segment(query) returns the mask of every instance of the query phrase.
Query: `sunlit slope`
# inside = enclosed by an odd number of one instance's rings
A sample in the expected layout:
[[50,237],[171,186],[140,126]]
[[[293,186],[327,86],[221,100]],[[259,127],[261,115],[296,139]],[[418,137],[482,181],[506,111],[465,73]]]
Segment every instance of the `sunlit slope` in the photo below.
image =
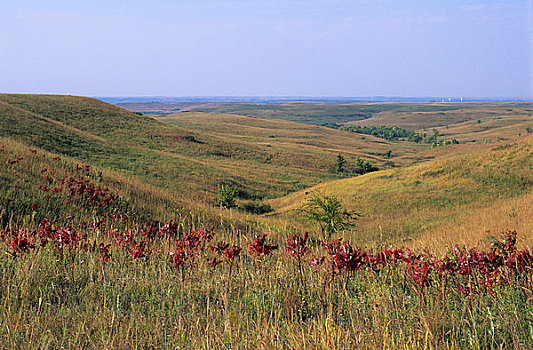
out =
[[[171,125],[177,120],[169,119],[167,123],[134,113],[94,99],[81,97],[41,95],[14,95],[0,94],[0,136],[8,136],[48,151],[68,155],[101,167],[137,176],[148,183],[166,188],[180,196],[213,203],[219,182],[239,187],[241,200],[282,196],[294,191],[341,177],[334,172],[337,154],[343,153],[349,163],[357,156],[373,159],[374,165],[383,166],[390,159],[384,159],[382,153],[393,149],[393,161],[402,163],[403,159],[394,157],[404,154],[414,154],[419,145],[396,145],[384,140],[316,126],[308,126],[290,122],[269,123],[265,120],[241,117],[249,123],[256,123],[236,128],[236,123],[225,123],[227,116],[216,117],[205,114],[188,116],[193,120],[200,116],[203,128],[195,124]],[[256,134],[258,130],[264,130],[263,135]],[[217,131],[216,127],[227,127]]]
[[436,128],[443,137],[449,139],[454,138],[461,142],[496,142],[500,140],[505,140],[514,139],[520,136],[530,133],[533,128],[533,108],[532,110],[514,114],[502,115],[492,115],[480,119],[470,120],[444,127],[440,127]]
[[[389,110],[373,114],[370,118],[352,122],[357,125],[379,126],[383,125],[400,127],[417,131],[421,133],[426,132],[431,133],[431,128],[436,128],[443,137],[449,139],[454,138],[460,141],[495,141],[502,138],[511,138],[526,133],[526,128],[533,127],[533,104],[529,103],[475,103],[455,104],[433,104],[436,110],[420,111],[415,109],[410,111],[398,110]],[[453,110],[439,109],[439,106],[456,106]]]
[[492,200],[484,206],[469,209],[467,213],[456,220],[445,222],[411,242],[410,245],[416,248],[423,248],[427,247],[435,251],[442,251],[447,247],[458,245],[476,246],[486,248],[491,244],[490,237],[499,237],[500,233],[509,230],[518,230],[518,247],[533,248],[533,191],[524,194],[510,198]]
[[[530,193],[533,189],[533,137],[528,137],[517,143],[495,147],[489,150],[442,160],[431,161],[410,167],[386,170],[357,177],[330,182],[272,201],[272,205],[280,212],[292,213],[292,209],[298,208],[308,195],[316,191],[336,196],[344,201],[347,207],[362,214],[356,229],[352,234],[363,242],[410,242],[432,232],[443,224],[452,229],[453,223],[459,220],[467,220],[479,210],[491,207],[494,203]],[[504,218],[509,214],[509,210],[498,211],[496,207],[491,216]],[[291,213],[288,218],[295,216]]]
[[[427,148],[427,146],[408,142],[393,142],[369,135],[365,135],[313,125],[282,120],[226,114],[192,112],[154,117],[158,120],[187,129],[193,130],[210,138],[221,140],[225,144],[232,144],[237,147],[245,147],[268,150],[279,157],[287,156],[285,166],[299,166],[300,159],[306,159],[308,166],[328,171],[334,165],[331,161],[336,154],[341,154],[349,159],[359,156],[375,160],[376,165],[391,161],[398,163],[413,162],[412,158],[406,159]],[[389,150],[393,151],[391,159],[385,159],[383,155]]]

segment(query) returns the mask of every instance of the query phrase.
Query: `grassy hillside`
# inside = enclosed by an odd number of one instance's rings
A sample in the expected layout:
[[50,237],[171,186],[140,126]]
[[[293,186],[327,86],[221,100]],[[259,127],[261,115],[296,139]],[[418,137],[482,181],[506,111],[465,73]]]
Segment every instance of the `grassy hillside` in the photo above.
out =
[[435,104],[436,111],[422,111],[414,110],[410,111],[394,110],[380,112],[365,120],[353,122],[358,125],[379,126],[396,126],[421,132],[434,128],[449,138],[455,138],[460,141],[469,141],[476,140],[480,141],[484,138],[496,141],[498,137],[506,138],[526,133],[526,127],[533,127],[533,105],[529,103],[466,103],[464,104],[451,104],[458,107],[452,110],[438,109],[438,105],[445,106],[450,104]]
[[[532,246],[533,137],[523,137],[517,144],[464,144],[424,151],[409,143],[391,143],[376,138],[314,126],[233,115],[186,113],[151,119],[90,99],[60,96],[24,96],[0,95],[0,305],[0,348],[187,348],[191,349],[254,348],[527,348],[533,341],[531,331],[533,315],[533,251],[518,251],[514,241],[518,229],[518,247]],[[319,242],[313,228],[307,238],[301,218],[291,211],[316,189],[340,197],[349,208],[363,213],[356,231],[337,235],[332,240]],[[251,196],[261,192],[273,196],[317,182],[323,184],[272,201],[279,213],[263,216],[217,208],[197,194],[220,182],[234,182]],[[406,165],[343,180],[328,171],[339,152],[350,158],[360,154],[382,163],[379,153],[394,147],[394,161]],[[444,250],[458,242],[477,244],[491,234],[499,236],[500,230],[506,233],[493,248]],[[439,159],[407,167],[407,163],[435,157]],[[391,243],[418,249],[382,248]],[[428,246],[434,253],[421,251]]]
[[147,223],[156,223],[173,221],[178,224],[181,231],[203,227],[214,227],[218,230],[227,230],[239,236],[257,234],[264,232],[280,234],[283,226],[276,220],[261,218],[254,215],[237,211],[223,210],[213,205],[198,202],[195,197],[178,196],[167,189],[147,184],[138,177],[127,175],[81,162],[78,159],[49,152],[6,137],[0,137],[0,217],[0,227],[21,227],[34,228],[45,218],[59,225],[68,225],[77,227],[85,223],[103,222],[109,228],[137,228]]
[[[274,119],[244,116],[231,114],[221,114],[193,112],[158,116],[153,117],[163,122],[189,129],[205,134],[209,138],[218,139],[227,144],[245,145],[250,148],[266,148],[271,150],[271,154],[290,156],[285,163],[286,167],[298,166],[298,160],[301,154],[308,155],[306,167],[317,167],[317,170],[331,171],[335,164],[331,162],[332,155],[341,154],[345,156],[348,162],[353,161],[358,156],[370,159],[377,165],[382,167],[383,163],[392,162],[399,164],[410,164],[414,162],[417,154],[426,149],[427,145],[418,144],[411,142],[393,142],[369,135],[364,135],[312,125]],[[389,150],[393,151],[391,158],[385,158],[384,154]]]
[[[275,205],[283,209],[302,199],[308,187],[340,178],[334,171],[337,154],[344,154],[349,169],[357,155],[369,159],[381,169],[390,161],[403,166],[430,159],[442,158],[444,163],[430,163],[414,168],[395,169],[339,181],[335,191],[356,210],[364,212],[358,228],[367,243],[379,236],[394,241],[417,237],[462,214],[467,206],[475,206],[484,199],[491,200],[496,196],[508,196],[507,189],[516,179],[481,186],[462,167],[467,159],[453,159],[457,154],[475,152],[492,148],[491,144],[461,145],[430,150],[424,145],[405,142],[392,142],[371,136],[287,121],[217,113],[181,113],[153,118],[139,115],[93,99],[67,96],[19,95],[0,95],[0,133],[50,151],[70,156],[99,167],[135,176],[146,183],[163,188],[180,201],[197,202],[204,206],[214,204],[217,183],[232,184],[240,189],[241,202],[257,199],[278,197],[301,189],[289,200],[273,201]],[[508,113],[514,113],[516,119],[501,118],[496,114],[481,121],[470,121],[468,125],[479,126],[492,121],[522,128],[529,122],[522,106],[509,108]],[[500,162],[490,168],[494,173],[499,165],[509,174],[528,178],[527,167],[523,168],[518,160],[509,159],[508,164]],[[459,120],[465,116],[463,110],[444,112]],[[401,109],[413,111],[423,107],[418,105],[402,104]],[[458,124],[442,130],[451,134],[460,128]],[[434,176],[420,174],[435,172],[434,167],[446,169]],[[495,135],[504,135],[501,127],[490,131]],[[392,149],[392,159],[384,159],[384,153]],[[295,219],[292,226],[301,226],[301,222]],[[295,110],[302,106],[287,104]],[[473,135],[467,129],[464,135]],[[450,171],[461,176],[450,175]]]
[[[381,169],[391,162],[403,166],[439,157],[441,162],[422,164],[414,168],[394,169],[317,186],[332,191],[347,202],[350,207],[363,213],[358,230],[363,241],[368,242],[379,236],[389,242],[421,237],[425,233],[457,218],[484,201],[494,200],[495,196],[507,197],[524,192],[529,188],[528,157],[496,161],[485,170],[488,175],[480,174],[486,160],[483,155],[454,159],[458,155],[494,148],[492,144],[460,145],[430,150],[424,145],[405,142],[392,142],[371,136],[287,121],[217,113],[181,113],[153,118],[139,115],[93,99],[67,96],[19,95],[0,95],[0,134],[26,142],[30,146],[73,157],[101,168],[136,176],[140,181],[164,189],[179,202],[198,203],[205,207],[214,204],[218,183],[231,184],[240,189],[240,202],[282,196],[294,191],[300,191],[290,198],[271,202],[282,210],[296,206],[311,190],[306,187],[342,178],[334,172],[337,154],[344,154],[349,169],[357,155],[369,159]],[[479,126],[492,121],[522,128],[529,122],[523,106],[514,106],[507,111],[515,114],[515,119],[501,118],[495,114],[467,125]],[[457,121],[464,117],[464,110],[444,112]],[[402,104],[403,110],[416,111],[424,106]],[[503,135],[504,128],[493,128],[492,135]],[[445,130],[451,134],[459,129],[458,123]],[[384,153],[392,149],[392,159],[384,159]],[[301,220],[292,220],[292,226],[302,226]],[[465,162],[474,162],[474,168],[464,167]],[[293,109],[301,108],[298,104],[286,104]],[[498,166],[506,171],[497,175]],[[464,135],[473,135],[467,129]]]
[[533,109],[525,110],[517,110],[514,114],[508,110],[509,114],[503,114],[489,115],[448,126],[440,127],[436,128],[443,138],[454,138],[461,142],[496,142],[500,140],[510,140],[514,139],[518,136],[530,133],[533,128]]
[[523,247],[533,247],[533,219],[533,191],[510,198],[495,199],[483,204],[464,208],[465,212],[460,215],[455,219],[447,221],[428,231],[408,244],[414,248],[423,249],[428,248],[435,251],[442,251],[447,247],[452,247],[456,245],[462,245],[482,247],[488,247],[492,237],[497,237],[499,233],[511,228],[515,229],[521,233],[518,238],[518,246]]
[[443,138],[454,139],[463,142],[493,142],[503,139],[511,139],[525,133],[528,128],[533,128],[533,105],[529,103],[402,103],[348,103],[290,102],[253,104],[247,103],[229,103],[213,102],[211,103],[145,103],[123,104],[124,108],[144,113],[167,114],[179,112],[203,112],[251,116],[269,119],[280,119],[318,125],[327,123],[352,124],[363,126],[396,126],[421,133],[431,133],[433,128],[437,129]]
[[[12,106],[6,103],[0,103],[0,135],[9,136],[25,142],[34,147],[41,147],[46,150],[78,158],[82,161],[130,174],[135,174],[153,184],[186,191],[183,186],[172,185],[173,180],[179,176],[185,177],[195,170],[199,172],[207,171],[207,167],[199,162],[190,160],[177,154],[170,154],[156,149],[157,142],[142,142],[138,144],[134,142],[135,138],[149,138],[149,134],[139,131],[136,136],[132,131],[130,140],[122,142],[117,140],[111,133],[127,135],[127,127],[123,130],[116,130],[110,126],[108,131],[96,122],[91,121],[92,116],[87,116],[71,124],[64,124],[58,120],[65,120],[63,113],[52,113],[47,116]],[[193,189],[199,189],[191,179],[190,184]],[[101,112],[94,109],[93,114],[97,117]],[[159,176],[161,172],[165,172],[165,176]],[[183,140],[183,146],[188,143]],[[78,125],[83,123],[88,126]],[[99,129],[100,136],[96,133]],[[78,98],[70,98],[76,101]]]
[[[182,110],[224,113],[288,120],[318,125],[326,123],[335,123],[344,124],[351,123],[362,126],[397,126],[410,130],[415,130],[421,133],[431,133],[431,129],[436,128],[446,138],[450,139],[454,138],[461,142],[472,141],[496,141],[503,138],[508,139],[526,133],[527,128],[533,128],[533,105],[528,103],[374,103],[287,103],[257,104],[248,104],[242,103],[224,104],[220,103],[182,106]],[[145,111],[150,106],[139,104],[128,108]],[[165,112],[164,104],[158,104],[157,111]]]
[[[93,99],[67,96],[21,95],[5,95],[0,95],[0,135],[15,137],[36,147],[41,147],[49,151],[69,155],[105,168],[139,176],[151,184],[167,188],[175,193],[184,193],[186,197],[208,202],[213,202],[217,183],[227,183],[242,189],[241,194],[243,198],[275,197],[338,177],[333,171],[337,153],[344,152],[374,158],[380,164],[386,162],[378,155],[392,145],[376,140],[366,150],[374,154],[367,154],[355,147],[363,143],[352,142],[345,146],[338,142],[333,145],[317,140],[317,135],[326,134],[332,139],[336,137],[348,139],[347,135],[338,131],[322,130],[312,135],[305,135],[305,130],[300,133],[300,139],[286,138],[284,143],[266,142],[250,142],[250,138],[234,138],[200,129],[193,125],[181,127],[160,122]],[[286,128],[298,128],[295,123]],[[202,117],[208,119],[208,114]]]
[[[533,311],[530,290],[532,253],[514,250],[514,246],[494,251],[461,250],[438,257],[402,249],[367,250],[355,248],[348,240],[324,242],[324,247],[301,235],[291,236],[287,229],[277,230],[266,217],[253,225],[245,218],[212,208],[175,208],[174,195],[119,174],[87,166],[73,159],[46,152],[8,138],[0,138],[0,145],[0,250],[0,339],[0,348],[46,347],[51,348],[286,348],[394,348],[407,344],[414,348],[472,348],[509,347],[526,348],[533,338],[530,333],[530,316]],[[531,143],[495,150],[494,158],[521,157]],[[522,209],[515,200],[508,203],[522,216]],[[213,232],[200,229],[215,225]],[[265,231],[267,237],[255,236]]]
[[162,220],[175,217],[176,209],[181,209],[185,202],[182,198],[179,202],[165,191],[143,183],[137,179],[104,169],[95,167],[71,157],[67,157],[32,147],[11,138],[0,137],[0,162],[3,166],[0,170],[0,226],[34,226],[46,218],[61,225],[72,224],[72,219],[76,218],[76,223],[89,222],[96,217],[103,219],[109,214],[118,215],[124,214],[131,216],[132,222],[139,223],[149,220]]
[[358,125],[389,126],[397,126],[408,129],[419,129],[439,127],[480,119],[505,119],[509,117],[531,117],[533,110],[533,105],[529,103],[492,103],[488,102],[480,103],[336,103],[314,102],[281,102],[279,103],[260,103],[256,104],[244,103],[214,103],[190,104],[155,104],[141,103],[125,106],[136,111],[151,111],[166,114],[181,111],[235,114],[240,115],[287,120],[318,125],[326,123],[354,123]]
[[[362,213],[356,230],[348,235],[365,244],[400,242],[405,245],[424,237],[429,237],[433,231],[442,226],[451,231],[455,222],[468,221],[470,217],[484,208],[492,208],[491,215],[503,222],[506,217],[513,214],[503,209],[500,210],[492,204],[528,195],[533,189],[533,137],[527,137],[514,144],[498,146],[468,155],[433,161],[409,167],[381,171],[357,177],[321,184],[310,189],[292,194],[284,198],[273,200],[272,204],[279,212],[289,214],[284,216],[289,220],[294,215],[289,213],[300,206],[305,199],[316,191],[335,196],[343,200],[348,209]],[[533,214],[532,203],[526,204],[518,215],[530,218]],[[528,246],[533,244],[533,237],[527,226],[524,226]],[[469,241],[467,237],[460,237],[456,234],[453,239]],[[487,224],[481,226],[477,230],[493,229]],[[462,145],[457,145],[456,151],[460,154]]]
[[337,103],[315,102],[282,102],[280,103],[257,104],[241,103],[221,103],[210,106],[201,105],[197,107],[192,106],[188,108],[191,111],[217,113],[225,113],[287,120],[304,123],[319,125],[326,123],[344,123],[354,121],[366,120],[377,114],[387,111],[395,111],[408,113],[415,111],[423,112],[455,110],[461,108],[453,104],[434,104],[402,103]]

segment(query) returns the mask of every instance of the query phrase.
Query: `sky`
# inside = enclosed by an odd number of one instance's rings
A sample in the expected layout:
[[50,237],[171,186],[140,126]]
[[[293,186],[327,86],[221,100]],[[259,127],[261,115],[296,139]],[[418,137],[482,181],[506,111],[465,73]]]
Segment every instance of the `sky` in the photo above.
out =
[[86,0],[82,1],[52,0],[0,0],[0,93],[43,93],[97,96],[310,96],[320,97],[393,96],[411,97],[415,96],[509,98],[533,99],[533,0],[248,0]]

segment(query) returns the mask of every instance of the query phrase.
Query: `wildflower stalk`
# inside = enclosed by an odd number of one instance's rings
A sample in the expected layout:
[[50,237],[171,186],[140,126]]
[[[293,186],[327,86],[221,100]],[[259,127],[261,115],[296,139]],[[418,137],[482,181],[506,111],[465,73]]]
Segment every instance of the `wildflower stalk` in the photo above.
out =
[[305,318],[305,314],[304,312],[307,308],[307,292],[304,275],[302,267],[302,260],[304,256],[308,250],[306,244],[308,237],[307,231],[305,232],[303,237],[298,236],[294,234],[289,238],[287,240],[287,244],[286,248],[290,255],[291,255],[295,258],[299,279],[299,288],[300,298],[302,306],[299,310],[301,320]]

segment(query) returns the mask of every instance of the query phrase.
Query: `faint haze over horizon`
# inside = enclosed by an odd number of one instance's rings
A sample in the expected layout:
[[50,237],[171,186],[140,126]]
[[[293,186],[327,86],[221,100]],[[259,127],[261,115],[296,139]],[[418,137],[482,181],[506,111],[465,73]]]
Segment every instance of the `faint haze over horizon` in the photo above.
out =
[[269,96],[356,97],[365,96],[509,98],[533,100],[533,0],[460,0],[438,1],[416,0],[164,0],[88,0],[83,2],[63,0],[3,0],[0,4],[0,93],[43,93],[94,96]]

